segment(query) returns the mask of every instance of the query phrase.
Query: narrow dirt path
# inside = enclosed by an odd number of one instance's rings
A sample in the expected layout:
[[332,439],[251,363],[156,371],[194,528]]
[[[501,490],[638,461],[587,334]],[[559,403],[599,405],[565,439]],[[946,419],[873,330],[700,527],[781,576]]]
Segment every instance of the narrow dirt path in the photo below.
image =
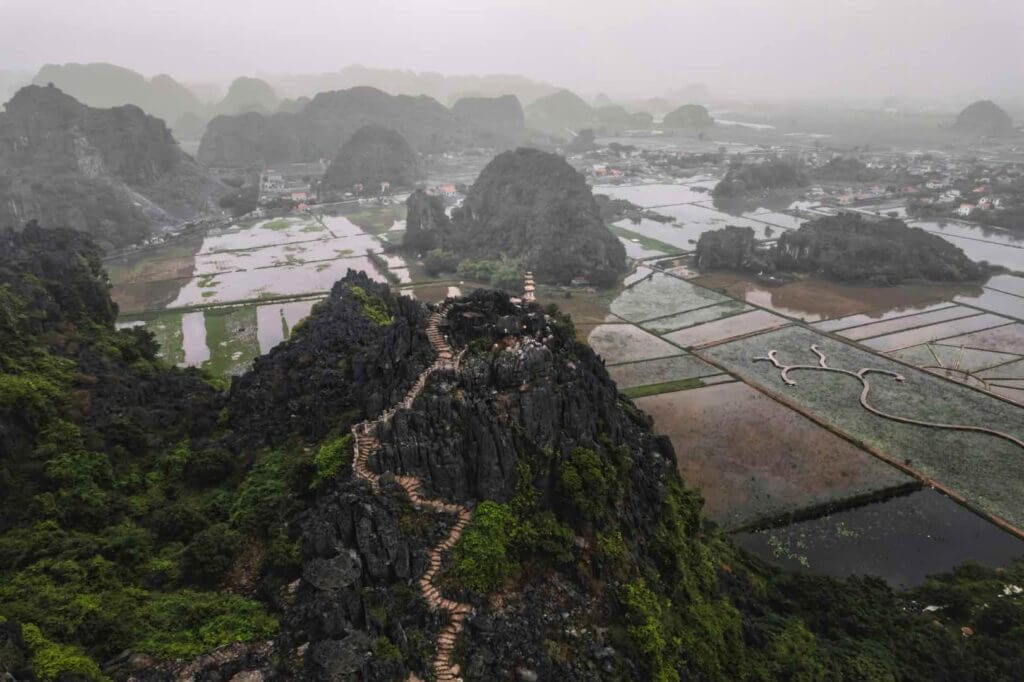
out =
[[[429,550],[429,566],[419,581],[420,592],[432,611],[445,611],[448,615],[448,622],[437,637],[436,654],[432,665],[436,680],[440,682],[461,681],[459,666],[451,661],[457,637],[472,611],[472,605],[445,599],[434,581],[442,565],[443,554],[456,544],[472,517],[472,510],[461,505],[422,497],[420,480],[411,476],[395,476],[396,480],[415,507],[441,513],[456,515],[457,521],[452,527],[446,539]],[[376,419],[362,422],[352,428],[355,444],[353,468],[356,475],[370,482],[375,490],[379,489],[380,475],[368,469],[368,457],[382,446],[376,434],[377,426],[390,420],[399,407],[410,408],[425,386],[431,374],[439,370],[453,370],[458,368],[462,353],[456,354],[440,332],[439,325],[444,316],[445,307],[429,316],[426,329],[429,340],[436,353],[435,361],[422,372],[401,402],[389,408]]]

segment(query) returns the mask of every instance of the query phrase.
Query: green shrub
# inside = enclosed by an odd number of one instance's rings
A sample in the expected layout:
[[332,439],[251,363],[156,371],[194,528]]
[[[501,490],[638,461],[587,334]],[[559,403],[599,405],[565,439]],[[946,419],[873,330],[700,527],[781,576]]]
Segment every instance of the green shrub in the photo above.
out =
[[392,324],[393,320],[386,302],[378,296],[370,293],[364,288],[356,285],[349,284],[345,286],[362,305],[364,315],[373,322],[381,326],[388,326]]
[[282,451],[274,450],[261,456],[241,484],[231,510],[230,518],[232,525],[250,532],[261,532],[280,519],[280,512],[289,497],[288,479],[285,456]]
[[315,471],[311,485],[311,489],[318,489],[327,483],[335,479],[340,471],[351,462],[353,454],[352,447],[352,436],[350,432],[343,436],[327,441],[322,444],[314,457]]
[[647,662],[650,668],[651,679],[660,682],[678,682],[680,672],[674,667],[673,652],[679,643],[672,640],[670,634],[666,633],[665,623],[666,613],[672,609],[672,603],[661,598],[651,590],[642,578],[623,586],[622,602],[626,612],[627,633],[633,645],[642,655],[641,659]]
[[193,657],[225,644],[239,641],[244,642],[272,636],[278,630],[278,622],[257,602],[222,592],[213,593],[185,590],[179,592],[153,595],[145,604],[139,617],[145,631],[139,633],[134,648],[157,657],[176,658]]
[[382,635],[376,638],[372,643],[371,650],[374,658],[383,662],[394,662],[402,660],[402,654],[400,649],[387,637]]
[[614,483],[614,472],[606,472],[604,463],[599,455],[591,449],[579,447],[573,450],[567,460],[562,463],[560,468],[559,489],[567,497],[578,512],[585,518],[592,520],[600,518],[607,514],[609,508],[608,497]]
[[459,260],[458,255],[453,252],[440,249],[433,249],[425,254],[423,260],[424,266],[427,272],[432,275],[436,275],[447,272],[455,272],[459,265]]
[[196,534],[185,548],[182,555],[183,569],[189,579],[204,585],[213,585],[219,583],[243,547],[243,536],[224,523],[213,525]]
[[206,486],[222,482],[232,475],[238,463],[236,456],[226,449],[215,447],[210,447],[192,453],[188,458],[184,471],[185,478],[190,484],[198,486]]
[[483,593],[491,592],[499,587],[518,572],[518,565],[510,554],[510,543],[517,525],[515,516],[507,505],[486,500],[478,506],[472,521],[455,547],[453,553],[455,574],[462,585],[470,589]]
[[88,680],[107,680],[96,663],[76,647],[57,644],[47,639],[36,625],[29,623],[22,626],[23,637],[31,652],[31,661],[34,674],[43,682],[54,681],[63,676]]

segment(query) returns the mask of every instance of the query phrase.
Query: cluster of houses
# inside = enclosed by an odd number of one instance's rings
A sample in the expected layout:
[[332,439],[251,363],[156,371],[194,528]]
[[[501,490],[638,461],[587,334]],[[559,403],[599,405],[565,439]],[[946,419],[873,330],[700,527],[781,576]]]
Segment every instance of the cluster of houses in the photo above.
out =
[[310,202],[315,193],[316,188],[326,169],[326,164],[322,161],[311,163],[284,164],[275,168],[267,167],[261,172],[259,184],[259,195],[258,204],[267,205],[283,200],[289,200],[301,208]]

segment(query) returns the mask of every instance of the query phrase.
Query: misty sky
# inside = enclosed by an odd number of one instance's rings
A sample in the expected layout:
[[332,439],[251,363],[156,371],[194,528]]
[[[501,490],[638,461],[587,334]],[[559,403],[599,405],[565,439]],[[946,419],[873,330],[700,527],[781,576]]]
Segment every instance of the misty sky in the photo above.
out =
[[304,2],[243,0],[0,0],[0,69],[35,70],[44,63],[109,61],[152,75],[163,72],[185,80],[224,79],[247,73],[325,73],[357,62],[367,66],[437,71],[444,73],[516,73],[585,91],[629,95],[655,95],[692,83],[706,83],[717,93],[755,97],[786,96],[972,95],[1020,98],[1024,90],[1024,0],[672,0],[540,0],[308,0]]

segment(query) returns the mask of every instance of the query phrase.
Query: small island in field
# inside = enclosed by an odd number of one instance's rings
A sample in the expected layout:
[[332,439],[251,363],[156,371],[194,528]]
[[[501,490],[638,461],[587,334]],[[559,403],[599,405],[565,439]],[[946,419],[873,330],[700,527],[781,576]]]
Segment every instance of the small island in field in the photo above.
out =
[[966,282],[981,280],[991,270],[987,264],[972,261],[957,247],[937,236],[896,219],[870,220],[856,214],[842,214],[807,222],[797,230],[784,232],[773,245],[758,244],[751,228],[731,226],[702,234],[696,248],[696,265],[703,270],[729,270],[750,272],[762,275],[813,275],[840,282],[880,285],[894,285],[911,281]]

